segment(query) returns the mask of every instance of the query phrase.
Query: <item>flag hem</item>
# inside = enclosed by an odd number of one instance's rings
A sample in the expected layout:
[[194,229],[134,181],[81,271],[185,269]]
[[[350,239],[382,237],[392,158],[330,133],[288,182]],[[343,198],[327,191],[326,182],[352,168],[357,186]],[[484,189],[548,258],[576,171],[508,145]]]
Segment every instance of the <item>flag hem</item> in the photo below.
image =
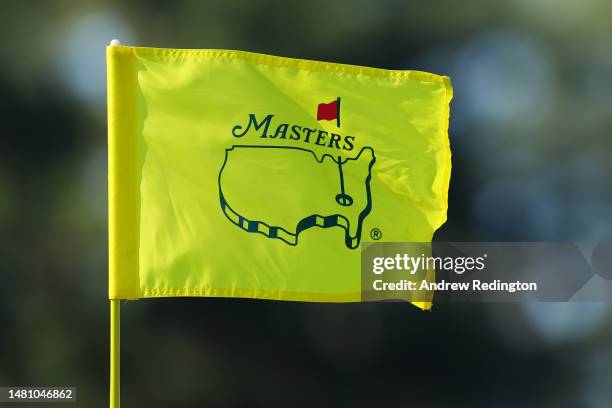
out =
[[218,49],[179,49],[125,46],[116,46],[116,52],[137,56],[162,58],[168,60],[194,59],[199,60],[224,60],[228,61],[243,60],[256,64],[273,66],[283,68],[310,71],[323,71],[338,74],[342,74],[354,76],[366,76],[384,79],[397,80],[418,80],[426,82],[442,83],[448,88],[450,84],[448,77],[426,72],[414,70],[392,70],[354,65],[283,57],[245,51]]
[[117,51],[118,46],[108,46],[107,51],[107,92],[108,114],[108,210],[109,218],[108,224],[109,238],[109,299],[139,299],[139,269],[140,171],[138,162],[139,140],[137,134],[138,111],[135,61],[133,57]]
[[443,157],[442,161],[444,165],[438,180],[434,182],[437,186],[436,191],[443,199],[443,216],[439,224],[434,226],[434,232],[447,222],[448,204],[448,194],[450,186],[450,181],[452,169],[452,152],[450,146],[450,136],[449,132],[450,116],[450,106],[453,96],[453,89],[449,77],[444,77],[444,87],[445,91],[444,106],[442,111],[441,126],[441,132],[440,137],[444,144]]
[[[327,303],[362,303],[361,292],[341,294],[329,294],[288,291],[271,290],[228,288],[203,288],[199,289],[189,288],[181,289],[145,289],[141,294],[142,298],[184,297],[204,297],[227,298],[247,298],[265,300],[306,302]],[[406,301],[423,310],[430,310],[433,302],[414,302]]]

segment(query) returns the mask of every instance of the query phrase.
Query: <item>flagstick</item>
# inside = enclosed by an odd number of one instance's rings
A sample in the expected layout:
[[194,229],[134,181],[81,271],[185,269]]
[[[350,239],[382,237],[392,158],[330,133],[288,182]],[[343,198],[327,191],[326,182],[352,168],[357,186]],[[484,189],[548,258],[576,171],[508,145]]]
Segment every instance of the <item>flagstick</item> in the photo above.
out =
[[110,319],[110,399],[110,408],[120,408],[120,299],[112,299],[110,302],[110,310],[111,314]]
[[337,108],[336,117],[337,127],[340,127],[340,104],[341,98],[339,97],[337,97]]
[[[110,408],[120,408],[120,299],[111,299],[110,302]],[[110,42],[110,46],[117,46],[122,45],[118,39],[114,39]]]

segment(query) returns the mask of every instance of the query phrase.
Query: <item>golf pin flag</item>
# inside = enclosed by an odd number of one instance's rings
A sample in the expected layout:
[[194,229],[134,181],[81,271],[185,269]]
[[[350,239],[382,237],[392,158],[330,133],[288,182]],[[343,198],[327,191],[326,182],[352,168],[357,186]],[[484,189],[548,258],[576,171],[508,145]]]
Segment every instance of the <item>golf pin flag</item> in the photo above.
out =
[[[277,57],[240,51],[163,49],[111,46],[107,48],[109,152],[109,298],[130,299],[172,296],[240,297],[317,302],[352,302],[361,300],[360,245],[367,242],[428,242],[446,219],[451,160],[448,136],[449,105],[453,92],[447,77],[416,71],[396,71]],[[428,309],[429,302],[416,305]]]
[[317,112],[317,120],[336,120],[338,128],[340,125],[340,96],[335,101],[328,103],[322,103],[318,105]]

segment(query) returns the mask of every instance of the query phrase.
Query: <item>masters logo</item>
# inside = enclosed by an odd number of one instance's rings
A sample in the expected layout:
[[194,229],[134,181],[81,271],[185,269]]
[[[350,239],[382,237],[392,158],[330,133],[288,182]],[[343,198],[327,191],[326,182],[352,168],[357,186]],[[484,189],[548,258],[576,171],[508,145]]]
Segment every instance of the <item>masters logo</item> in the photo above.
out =
[[[253,135],[275,144],[237,144],[225,150],[225,158],[218,176],[221,209],[226,217],[236,226],[249,233],[257,233],[272,239],[279,239],[290,245],[297,246],[300,233],[313,227],[327,228],[338,227],[344,230],[344,244],[351,249],[358,248],[361,238],[363,221],[372,210],[371,183],[372,168],[376,160],[373,149],[367,146],[354,153],[355,138],[295,124],[280,123],[273,127],[274,115],[270,114],[260,119],[254,114],[249,114],[247,124],[233,126],[232,135],[237,138]],[[317,120],[335,120],[340,127],[340,97],[333,102],[318,105]],[[248,167],[249,173],[238,171]]]

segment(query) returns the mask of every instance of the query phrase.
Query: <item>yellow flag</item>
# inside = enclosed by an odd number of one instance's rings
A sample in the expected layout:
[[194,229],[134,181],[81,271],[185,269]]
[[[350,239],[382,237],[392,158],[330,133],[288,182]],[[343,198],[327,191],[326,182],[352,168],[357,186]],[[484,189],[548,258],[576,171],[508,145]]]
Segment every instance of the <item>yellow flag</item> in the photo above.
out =
[[360,245],[365,242],[427,242],[446,219],[448,189],[451,166],[448,133],[449,105],[453,92],[448,78],[418,71],[396,71],[278,57],[238,51],[161,49],[113,46],[107,48],[109,151],[109,295],[112,300],[172,296],[240,297],[319,302],[348,302],[361,300]]

